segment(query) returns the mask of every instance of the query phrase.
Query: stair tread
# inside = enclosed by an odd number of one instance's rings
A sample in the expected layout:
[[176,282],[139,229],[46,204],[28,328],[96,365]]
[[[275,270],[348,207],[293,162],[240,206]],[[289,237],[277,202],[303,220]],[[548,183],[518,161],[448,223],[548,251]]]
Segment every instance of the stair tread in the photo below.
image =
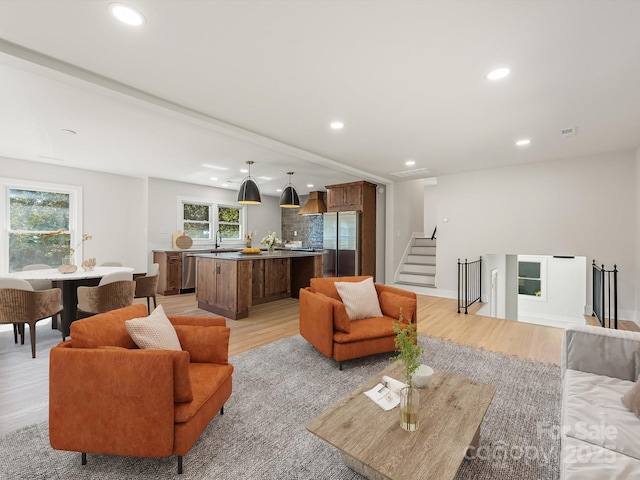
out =
[[424,276],[435,277],[435,273],[416,272],[405,271],[401,271],[400,274],[406,274],[411,275]]
[[422,283],[410,282],[399,280],[395,282],[397,284],[408,285],[424,287],[435,288],[435,284],[428,284]]
[[420,263],[408,262],[404,262],[404,265],[411,265],[428,266],[436,266],[436,263]]

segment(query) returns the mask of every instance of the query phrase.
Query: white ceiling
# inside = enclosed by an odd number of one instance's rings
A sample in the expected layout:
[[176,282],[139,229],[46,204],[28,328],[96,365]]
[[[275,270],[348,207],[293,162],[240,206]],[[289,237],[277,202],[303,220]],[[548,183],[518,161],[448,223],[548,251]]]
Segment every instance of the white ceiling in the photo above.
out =
[[[241,182],[245,160],[253,160],[252,175],[273,177],[271,181],[258,179],[263,194],[273,194],[286,183],[286,171],[296,171],[293,180],[300,193],[323,189],[324,185],[362,179],[385,184],[399,179],[391,174],[412,169],[430,169],[430,176],[633,149],[640,145],[640,1],[570,1],[257,1],[125,0],[144,14],[148,23],[138,29],[118,23],[107,10],[109,0],[0,0],[0,156],[136,175],[147,175],[220,187],[223,181]],[[493,67],[509,65],[512,75],[497,83],[484,78]],[[331,120],[343,120],[346,128],[335,132],[327,127]],[[561,138],[560,129],[577,126],[576,137]],[[532,144],[522,149],[513,144],[521,137],[531,138]],[[203,162],[229,169],[217,171],[202,166]],[[415,159],[415,167],[404,166],[406,159]],[[75,130],[77,135],[64,134],[61,129]]]

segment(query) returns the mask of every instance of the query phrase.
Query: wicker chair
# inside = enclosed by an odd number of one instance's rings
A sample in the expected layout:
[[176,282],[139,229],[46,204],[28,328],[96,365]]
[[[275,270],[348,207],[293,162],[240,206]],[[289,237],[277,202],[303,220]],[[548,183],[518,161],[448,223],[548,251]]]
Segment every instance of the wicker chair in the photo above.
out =
[[[32,286],[35,291],[42,291],[52,289],[53,285],[51,280],[27,280]],[[31,264],[23,266],[22,271],[45,270],[54,268],[50,266],[45,264]],[[61,314],[57,314],[52,317],[51,325],[52,329],[56,329],[58,324],[58,320]]]
[[81,318],[129,306],[133,304],[136,283],[132,279],[132,273],[117,272],[103,277],[98,286],[92,287],[81,286],[77,288],[78,308],[78,313],[77,318]]
[[62,311],[61,300],[61,289],[55,288],[36,292],[28,281],[20,279],[4,277],[0,279],[0,324],[14,324],[14,342],[17,343],[18,332],[21,338],[21,344],[24,344],[24,325],[28,323],[29,327],[32,355],[32,359],[36,357],[36,322],[57,315]]
[[156,300],[156,292],[158,283],[159,267],[159,263],[154,263],[145,276],[135,278],[136,286],[134,298],[146,298],[148,311],[151,312],[150,303],[150,299],[153,298],[154,308],[155,309],[157,305]]

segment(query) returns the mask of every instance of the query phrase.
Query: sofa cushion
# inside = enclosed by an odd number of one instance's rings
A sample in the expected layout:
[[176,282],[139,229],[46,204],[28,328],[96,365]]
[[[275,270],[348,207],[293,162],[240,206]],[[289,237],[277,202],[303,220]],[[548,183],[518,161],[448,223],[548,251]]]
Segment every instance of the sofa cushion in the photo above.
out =
[[561,452],[561,479],[566,480],[592,480],[617,479],[636,480],[640,479],[640,460],[570,437],[563,437]]
[[310,287],[315,291],[337,300],[342,300],[335,286],[335,282],[360,282],[368,278],[373,278],[368,276],[353,276],[349,277],[338,277],[316,278],[310,278]]
[[414,298],[395,294],[390,292],[382,291],[379,296],[379,302],[382,313],[386,316],[397,319],[399,318],[400,308],[402,308],[403,321],[407,323],[414,318],[418,301]]
[[127,320],[125,324],[127,330],[138,347],[143,349],[166,350],[182,350],[182,348],[175,330],[172,324],[166,316],[163,309],[162,305],[158,305],[156,309],[149,315],[144,317]]
[[[384,316],[381,317],[356,320],[351,322],[351,333],[334,332],[334,342],[339,343],[349,343],[378,338],[389,337],[395,337],[395,333],[393,329],[394,319]],[[400,324],[405,326],[400,328],[406,328],[406,324]]]
[[320,296],[323,300],[333,305],[333,324],[334,330],[346,333],[350,333],[351,330],[350,325],[351,322],[349,317],[347,314],[346,308],[343,302],[327,296],[320,293],[316,293],[316,295]]
[[633,412],[636,416],[640,418],[640,384],[637,380],[635,385],[622,396],[621,399],[622,403]]
[[628,409],[621,403],[620,398],[634,386],[634,382],[575,370],[566,369],[563,385],[562,430],[566,436],[615,451],[640,460],[640,444],[637,440],[640,436],[640,420]]
[[228,327],[216,326],[210,326],[206,327],[187,325],[175,325],[174,328],[182,347],[190,353],[192,363],[203,363],[228,364],[228,350],[230,331]]
[[84,319],[72,322],[70,326],[70,333],[73,343],[73,348],[95,348],[108,345],[126,348],[136,348],[136,344],[127,331],[125,325],[125,321],[133,318],[142,317],[147,315],[147,307],[143,304],[136,304],[130,306],[100,314]]
[[360,282],[335,282],[335,286],[345,306],[347,314],[351,320],[382,317],[382,313],[377,294],[372,278],[368,278]]
[[232,375],[233,369],[233,365],[218,365],[207,363],[190,363],[189,370],[193,394],[193,400],[189,402],[179,404],[175,406],[175,423],[181,423],[189,421],[195,414],[216,392],[223,383]]

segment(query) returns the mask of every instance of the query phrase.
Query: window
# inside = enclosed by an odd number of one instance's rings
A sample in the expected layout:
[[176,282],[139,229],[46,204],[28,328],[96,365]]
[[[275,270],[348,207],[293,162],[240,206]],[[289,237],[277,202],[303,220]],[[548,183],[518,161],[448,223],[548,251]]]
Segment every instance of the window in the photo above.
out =
[[219,241],[226,242],[242,241],[243,235],[243,217],[244,207],[220,204],[187,198],[179,198],[180,217],[178,229],[193,239],[194,243],[213,243],[216,239],[215,235],[219,231]]
[[218,226],[220,233],[221,240],[241,240],[242,236],[240,220],[240,215],[241,209],[237,207],[223,206],[222,205],[218,207]]
[[2,239],[2,270],[11,272],[21,270],[25,265],[37,263],[49,265],[53,267],[62,264],[62,257],[69,254],[69,248],[81,233],[79,229],[79,208],[77,200],[80,196],[81,189],[77,187],[60,186],[32,183],[27,184],[16,181],[3,179],[2,211],[6,213],[8,220],[4,224]]
[[544,287],[545,283],[545,278],[546,266],[543,259],[533,259],[529,258],[525,259],[519,255],[518,268],[518,293],[529,298],[534,298],[544,300],[546,292]]
[[211,205],[205,204],[187,203],[183,203],[183,226],[182,231],[195,241],[200,240],[212,240],[211,214]]

